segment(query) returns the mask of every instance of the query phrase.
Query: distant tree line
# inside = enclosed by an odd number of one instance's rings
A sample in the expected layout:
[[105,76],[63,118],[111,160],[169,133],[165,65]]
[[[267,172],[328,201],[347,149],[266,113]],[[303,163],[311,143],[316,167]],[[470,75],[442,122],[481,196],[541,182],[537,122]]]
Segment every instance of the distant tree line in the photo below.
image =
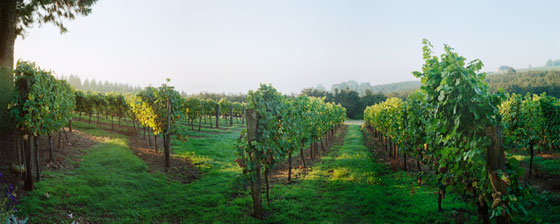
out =
[[549,59],[545,65],[546,66],[550,67],[553,66],[560,66],[560,59],[554,60]]
[[496,71],[497,72],[516,72],[516,71],[513,67],[502,65],[504,66],[500,66]]
[[112,92],[127,93],[131,93],[139,92],[143,89],[138,86],[132,86],[128,84],[124,84],[106,81],[102,82],[103,81],[97,81],[94,79],[89,80],[89,79],[82,80],[81,78],[75,75],[71,75],[67,76],[60,76],[60,80],[67,80],[69,84],[78,90],[87,91],[101,92],[105,93]]
[[[509,69],[502,73],[494,73],[487,75],[486,80],[492,92],[497,92],[500,88],[509,93],[514,93],[523,95],[526,93],[540,94],[546,92],[548,96],[553,96],[560,99],[560,70],[542,70],[516,71],[513,68]],[[368,82],[359,84],[355,81],[352,80],[333,85],[331,93],[336,89],[348,89],[357,92],[361,96],[365,95],[366,90],[370,90],[370,92],[380,92],[384,94],[388,97],[397,97],[404,99],[412,92],[418,89],[421,82],[417,81],[401,82],[383,85],[370,86]],[[303,90],[311,94],[319,94],[325,91],[319,91],[316,87]],[[560,66],[560,59],[555,61],[549,60],[546,65]],[[363,90],[364,94],[360,94]],[[376,91],[371,90],[376,89]]]
[[184,92],[181,92],[181,96],[186,97],[194,97],[205,100],[210,99],[216,101],[218,101],[222,99],[226,99],[227,101],[234,102],[246,102],[247,97],[247,93],[227,93],[229,94],[223,93],[202,92],[194,94],[188,94]]
[[[347,88],[358,93],[360,97],[366,95],[366,91],[368,90],[373,93],[380,92],[386,94],[402,92],[411,92],[419,88],[421,82],[417,81],[409,81],[392,83],[388,84],[376,85],[372,86],[369,82],[365,82],[359,83],[353,80],[348,80],[350,81],[343,82],[336,84],[332,85],[330,92],[334,92],[335,89],[342,90]],[[316,89],[320,90],[319,85]]]
[[340,90],[336,87],[333,92],[329,92],[316,88],[307,88],[301,91],[301,95],[304,95],[316,97],[325,97],[325,102],[332,102],[341,105],[346,108],[347,117],[354,119],[363,119],[363,112],[366,107],[383,101],[387,98],[382,92],[374,93],[369,90],[365,90],[365,94],[362,96],[357,92],[347,87]]

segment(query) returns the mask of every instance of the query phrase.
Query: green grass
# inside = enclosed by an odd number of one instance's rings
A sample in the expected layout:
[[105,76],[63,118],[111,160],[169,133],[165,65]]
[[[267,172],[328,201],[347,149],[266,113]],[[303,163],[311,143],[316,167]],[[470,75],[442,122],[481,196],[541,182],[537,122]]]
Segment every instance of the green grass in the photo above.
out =
[[[191,139],[186,142],[172,141],[175,154],[191,158],[204,172],[203,177],[190,184],[185,185],[169,180],[162,174],[149,174],[146,165],[129,151],[126,139],[119,135],[113,135],[94,147],[90,153],[84,156],[79,168],[71,171],[58,171],[48,174],[54,176],[37,184],[37,189],[24,198],[20,205],[20,216],[30,216],[32,222],[68,223],[72,221],[81,219],[93,222],[115,222],[120,223],[143,222],[172,222],[181,221],[198,223],[203,222],[258,222],[249,216],[252,202],[247,192],[242,192],[237,198],[232,196],[235,191],[232,187],[241,170],[234,162],[235,156],[233,146],[239,133],[235,130],[223,134],[219,134],[207,139]],[[319,166],[298,185],[276,185],[272,190],[272,203],[266,208],[271,215],[263,222],[341,222],[402,221],[409,222],[446,220],[444,215],[437,213],[435,199],[431,190],[415,189],[415,194],[409,193],[414,180],[401,173],[393,174],[383,174],[386,167],[373,162],[367,149],[362,142],[358,125],[352,125],[344,145],[339,152],[323,158],[323,164]],[[96,136],[108,136],[108,133],[81,122],[76,127]],[[447,208],[452,205],[447,202],[443,205]],[[68,217],[71,212],[74,218]]]
[[[32,223],[71,223],[72,221],[102,223],[245,223],[419,223],[454,222],[451,208],[466,208],[462,202],[448,195],[443,204],[444,213],[437,212],[437,196],[432,187],[417,187],[415,178],[403,172],[391,172],[388,166],[375,162],[368,148],[364,145],[359,125],[350,125],[343,146],[337,146],[317,163],[310,173],[297,184],[276,184],[271,190],[271,204],[265,204],[266,220],[256,220],[251,217],[252,203],[248,191],[239,191],[234,188],[241,171],[235,162],[235,142],[239,134],[239,125],[202,138],[192,138],[185,142],[173,140],[172,147],[175,155],[190,158],[203,172],[202,177],[189,184],[183,185],[167,178],[162,173],[150,174],[146,165],[129,150],[125,136],[106,132],[86,123],[76,122],[75,127],[92,135],[104,137],[83,159],[76,170],[60,170],[46,173],[50,177],[37,184],[37,188],[20,202],[18,217],[30,216]],[[546,215],[547,210],[558,213],[558,195],[549,195],[550,201],[539,204],[534,211],[546,221],[555,221],[556,215]],[[474,216],[468,216],[468,221],[473,222]],[[68,217],[71,212],[74,218]]]
[[[115,135],[95,146],[90,153],[84,156],[79,168],[70,172],[59,171],[55,172],[52,179],[45,179],[37,185],[37,189],[24,198],[20,205],[20,216],[30,216],[32,223],[65,223],[81,218],[93,222],[118,222],[122,223],[141,222],[174,222],[178,220],[187,220],[194,222],[206,222],[219,220],[241,222],[249,218],[245,216],[250,201],[248,197],[232,200],[231,195],[231,183],[240,172],[234,161],[233,145],[239,132],[229,132],[199,143],[200,139],[192,139],[186,142],[172,142],[176,154],[184,156],[189,155],[196,162],[203,162],[202,168],[205,173],[203,177],[188,185],[169,180],[163,174],[149,174],[145,163],[131,153],[123,136]],[[76,127],[96,136],[108,136],[108,133],[81,122]],[[74,218],[68,216],[71,212]],[[48,191],[49,199],[45,196]]]
[[[298,184],[282,185],[277,185],[272,189],[271,196],[273,200],[268,209],[272,214],[267,221],[274,223],[291,223],[295,222],[304,223],[419,223],[452,222],[450,209],[464,207],[462,202],[454,202],[450,199],[444,200],[443,206],[445,213],[438,213],[437,208],[437,196],[431,188],[416,186],[414,178],[408,176],[403,172],[389,172],[389,167],[372,161],[372,155],[364,144],[359,125],[350,125],[343,146],[336,149],[327,156],[323,157],[320,164]],[[414,188],[414,194],[410,190]]]
[[[218,129],[215,128],[215,119],[212,125],[213,125],[211,129],[208,120],[206,123],[202,122],[201,127],[201,132],[198,132],[198,119],[194,121],[194,129],[190,126],[190,122],[180,121],[179,120],[178,124],[183,125],[185,130],[187,134],[191,136],[202,137],[209,137],[217,133],[228,133],[232,128],[239,129],[243,127],[243,125],[239,123],[234,119],[233,126],[230,126],[229,119],[220,118],[220,128]],[[111,129],[111,120],[110,115],[107,119],[102,113],[99,118],[100,125],[107,129]],[[72,115],[74,119],[73,123],[74,127],[76,123],[82,123],[89,124],[88,122],[89,116],[83,115],[80,118],[86,122],[78,122],[79,115],[75,113]],[[129,118],[123,117],[121,120],[121,126],[131,128],[135,127]],[[97,115],[93,113],[91,122],[90,127],[97,127]],[[118,125],[118,120],[115,116],[114,121],[114,125]],[[116,128],[116,130],[123,131],[127,131],[127,129],[124,130]]]
[[[560,175],[560,160],[558,159],[549,159],[538,156],[534,156],[533,161],[533,166],[538,168],[539,170],[544,171],[552,175]],[[519,161],[526,164],[529,164],[530,160],[530,156],[529,155],[521,154],[511,154],[507,156],[511,158],[514,158]]]
[[537,203],[535,207],[528,212],[530,216],[526,218],[528,220],[521,219],[522,222],[530,223],[534,223],[536,219],[539,223],[558,223],[560,219],[560,193],[543,192],[543,193],[537,195],[535,200]]

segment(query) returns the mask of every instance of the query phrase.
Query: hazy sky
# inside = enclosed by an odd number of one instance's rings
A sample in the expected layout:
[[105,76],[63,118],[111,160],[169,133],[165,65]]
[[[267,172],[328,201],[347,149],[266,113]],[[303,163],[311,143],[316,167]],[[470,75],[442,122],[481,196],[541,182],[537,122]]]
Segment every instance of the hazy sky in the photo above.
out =
[[329,89],[332,84],[348,80],[370,83],[374,85],[415,79],[411,72],[420,69],[422,64],[421,40],[426,37],[434,44],[439,55],[444,43],[449,44],[469,60],[479,58],[485,65],[484,71],[494,71],[500,64],[519,68],[544,65],[549,58],[560,58],[560,12],[560,1],[408,1],[295,0],[291,1],[199,0],[195,1],[179,0],[99,0],[89,16],[66,22],[69,32],[60,36],[58,29],[50,25],[29,29],[26,38],[16,40],[15,57],[35,61],[41,66],[65,75],[74,74],[83,78],[126,83],[143,86],[162,84],[168,76],[177,89],[192,93],[203,91],[218,92],[244,92],[258,87],[259,83],[270,83],[283,92],[297,92],[306,87],[315,86],[320,83]]

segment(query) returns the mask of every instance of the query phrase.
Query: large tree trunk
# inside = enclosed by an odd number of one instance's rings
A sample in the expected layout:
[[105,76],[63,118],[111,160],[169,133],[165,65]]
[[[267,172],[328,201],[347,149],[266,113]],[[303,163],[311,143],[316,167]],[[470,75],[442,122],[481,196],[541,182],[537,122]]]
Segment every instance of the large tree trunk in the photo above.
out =
[[10,133],[13,129],[9,117],[7,106],[9,104],[12,97],[13,83],[13,77],[12,72],[14,61],[14,50],[15,40],[17,36],[16,33],[16,24],[17,20],[16,9],[16,0],[2,0],[0,3],[0,133]]

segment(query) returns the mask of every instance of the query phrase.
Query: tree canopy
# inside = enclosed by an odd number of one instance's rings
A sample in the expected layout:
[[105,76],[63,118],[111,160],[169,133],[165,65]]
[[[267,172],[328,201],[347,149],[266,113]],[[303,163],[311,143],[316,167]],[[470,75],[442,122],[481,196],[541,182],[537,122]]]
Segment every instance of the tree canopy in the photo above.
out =
[[58,27],[61,33],[67,32],[67,28],[63,25],[63,20],[67,19],[72,20],[78,15],[86,16],[91,12],[91,8],[97,0],[33,0],[29,1],[19,0],[11,0],[16,2],[16,18],[17,20],[16,35],[23,35],[26,28],[30,27],[34,23],[42,24],[51,23]]

